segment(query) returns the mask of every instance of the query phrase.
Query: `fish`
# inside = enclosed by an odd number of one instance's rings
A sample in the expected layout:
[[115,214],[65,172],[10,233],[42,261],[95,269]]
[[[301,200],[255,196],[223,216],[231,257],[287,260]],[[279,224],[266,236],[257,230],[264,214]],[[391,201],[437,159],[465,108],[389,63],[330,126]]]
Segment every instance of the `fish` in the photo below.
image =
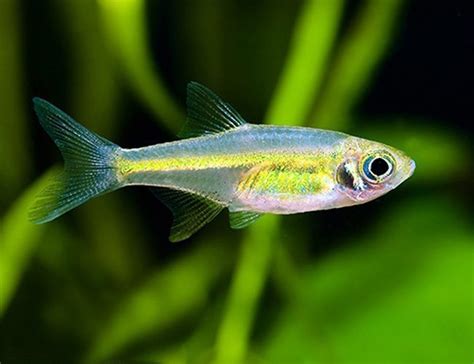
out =
[[93,198],[127,186],[146,186],[172,211],[173,221],[169,237],[170,241],[175,242],[187,239],[212,220],[224,209],[228,209],[231,229],[246,228],[264,214],[291,214],[359,205],[375,199],[394,189],[411,176],[415,169],[415,162],[403,152],[387,145],[339,132],[306,127],[290,127],[247,123],[233,107],[204,86],[196,82],[190,82],[187,87],[187,116],[185,125],[178,136],[183,139],[139,148],[125,149],[90,131],[52,104],[40,98],[33,98],[34,107],[40,123],[60,150],[64,160],[64,169],[38,197],[29,212],[30,219],[37,224],[49,222]]

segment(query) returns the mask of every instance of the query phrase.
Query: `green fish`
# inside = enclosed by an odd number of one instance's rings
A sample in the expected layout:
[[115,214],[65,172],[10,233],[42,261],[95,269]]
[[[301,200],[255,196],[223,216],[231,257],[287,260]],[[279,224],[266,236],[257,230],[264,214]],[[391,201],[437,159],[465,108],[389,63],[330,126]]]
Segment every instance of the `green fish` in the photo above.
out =
[[402,152],[389,146],[338,132],[311,128],[249,124],[228,104],[202,85],[191,81],[187,89],[188,120],[180,134],[182,140],[133,149],[124,149],[88,130],[58,108],[39,98],[34,98],[34,106],[40,122],[62,153],[65,163],[64,171],[38,198],[30,212],[31,220],[36,223],[46,223],[93,198],[126,186],[139,185],[149,186],[157,197],[172,210],[174,219],[170,235],[170,241],[180,241],[189,237],[211,220],[225,208],[229,210],[231,228],[245,228],[264,213],[289,214],[350,206],[368,202],[392,190],[413,174],[415,162]]

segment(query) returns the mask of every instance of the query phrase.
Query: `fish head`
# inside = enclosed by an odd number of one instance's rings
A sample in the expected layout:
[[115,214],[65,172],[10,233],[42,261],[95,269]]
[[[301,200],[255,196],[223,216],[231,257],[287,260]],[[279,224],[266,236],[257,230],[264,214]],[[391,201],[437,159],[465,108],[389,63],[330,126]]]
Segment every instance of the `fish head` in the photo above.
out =
[[335,177],[338,189],[348,198],[348,203],[355,204],[367,202],[379,197],[395,188],[411,176],[415,169],[415,162],[403,152],[385,144],[354,137],[349,137],[343,144],[341,152],[342,160],[336,168]]

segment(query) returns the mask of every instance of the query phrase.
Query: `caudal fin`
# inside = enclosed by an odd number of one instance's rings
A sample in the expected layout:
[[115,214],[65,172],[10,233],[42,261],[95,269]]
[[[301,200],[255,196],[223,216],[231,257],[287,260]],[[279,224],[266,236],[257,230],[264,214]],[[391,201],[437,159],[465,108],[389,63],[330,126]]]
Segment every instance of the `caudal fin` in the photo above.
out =
[[43,99],[33,98],[34,108],[42,126],[59,148],[65,161],[64,171],[40,194],[30,210],[29,216],[32,221],[39,224],[48,222],[56,218],[92,198],[113,190],[119,187],[114,166],[114,161],[120,149],[118,146],[95,134],[78,123],[65,113]]

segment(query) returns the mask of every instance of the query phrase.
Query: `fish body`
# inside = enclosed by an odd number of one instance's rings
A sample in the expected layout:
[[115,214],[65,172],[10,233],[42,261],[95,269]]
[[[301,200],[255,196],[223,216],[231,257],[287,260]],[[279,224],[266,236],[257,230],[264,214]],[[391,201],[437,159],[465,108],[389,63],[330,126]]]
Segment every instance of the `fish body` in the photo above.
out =
[[289,214],[355,205],[372,200],[395,188],[412,174],[415,167],[414,162],[402,152],[386,145],[338,132],[311,128],[247,124],[233,108],[204,87],[196,83],[188,85],[188,121],[181,134],[187,139],[134,149],[123,149],[87,130],[58,109],[41,99],[35,99],[35,108],[42,124],[62,151],[65,161],[65,173],[38,200],[32,211],[33,220],[40,223],[49,221],[93,197],[125,186],[142,185],[151,187],[155,194],[173,211],[174,219],[170,240],[184,240],[208,222],[224,208],[229,208],[232,228],[243,228],[265,213]]
[[334,162],[333,154],[338,143],[347,138],[344,134],[307,128],[294,128],[248,124],[226,132],[148,147],[124,151],[118,162],[118,168],[125,185],[129,184],[158,186],[183,189],[210,198],[223,204],[232,211],[247,210],[264,213],[293,213],[335,207],[331,205],[330,191],[335,187],[333,176]]

